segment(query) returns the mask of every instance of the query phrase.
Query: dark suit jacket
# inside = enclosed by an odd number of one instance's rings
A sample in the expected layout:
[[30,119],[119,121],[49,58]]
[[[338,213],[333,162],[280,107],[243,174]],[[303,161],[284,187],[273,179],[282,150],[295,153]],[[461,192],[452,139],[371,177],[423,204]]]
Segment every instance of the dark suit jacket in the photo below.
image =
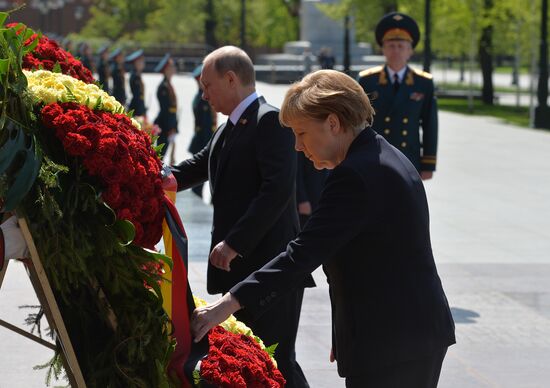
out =
[[206,147],[189,159],[174,167],[173,171],[178,183],[179,191],[209,180],[214,210],[211,248],[224,240],[242,256],[232,261],[230,273],[217,269],[209,263],[207,275],[207,288],[209,293],[227,292],[231,287],[255,270],[260,268],[274,256],[285,250],[286,245],[299,231],[295,197],[296,156],[293,146],[295,140],[290,129],[281,127],[278,118],[278,110],[267,103],[261,98],[251,104],[245,111],[231,132],[223,148],[225,123],[218,129]]
[[332,171],[327,180],[319,205],[298,237],[289,244],[286,251],[230,290],[245,308],[251,307],[261,312],[321,264],[329,281],[333,324],[333,346],[340,376],[358,375],[403,361],[418,358],[455,343],[453,319],[435,265],[430,242],[428,207],[422,181],[411,162],[369,127],[354,140],[344,161]]

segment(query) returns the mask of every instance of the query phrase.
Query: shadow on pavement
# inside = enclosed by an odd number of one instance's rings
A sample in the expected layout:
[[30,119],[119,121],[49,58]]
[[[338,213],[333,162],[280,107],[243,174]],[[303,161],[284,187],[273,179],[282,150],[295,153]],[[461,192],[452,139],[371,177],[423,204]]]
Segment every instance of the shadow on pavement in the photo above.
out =
[[470,310],[460,308],[452,307],[451,310],[452,315],[455,322],[456,323],[477,323],[477,319],[475,319],[481,317],[480,316],[477,312]]

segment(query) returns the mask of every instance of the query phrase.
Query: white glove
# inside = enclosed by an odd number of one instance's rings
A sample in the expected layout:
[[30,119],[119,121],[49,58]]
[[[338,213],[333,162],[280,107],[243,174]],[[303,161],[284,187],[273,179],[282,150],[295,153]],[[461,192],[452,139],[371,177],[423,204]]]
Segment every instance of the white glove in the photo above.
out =
[[10,216],[5,222],[0,225],[4,236],[4,244],[5,258],[9,260],[10,259],[16,259],[25,258],[29,256],[29,252],[23,235],[19,227],[16,216]]

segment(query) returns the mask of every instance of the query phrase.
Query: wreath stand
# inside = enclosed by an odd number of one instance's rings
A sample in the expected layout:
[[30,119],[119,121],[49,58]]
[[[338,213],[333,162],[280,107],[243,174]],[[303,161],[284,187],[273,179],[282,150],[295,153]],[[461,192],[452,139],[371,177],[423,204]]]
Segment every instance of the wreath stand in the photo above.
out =
[[[55,336],[55,344],[47,341],[3,320],[0,319],[0,325],[18,334],[52,350],[59,350],[65,370],[72,388],[86,388],[86,384],[66,327],[48,279],[38,253],[28,226],[26,219],[18,217],[18,222],[29,249],[30,258],[22,260],[25,266],[31,282],[40,304],[44,310],[47,321]],[[9,264],[9,260],[6,260],[4,267],[0,272],[0,291],[5,274]]]

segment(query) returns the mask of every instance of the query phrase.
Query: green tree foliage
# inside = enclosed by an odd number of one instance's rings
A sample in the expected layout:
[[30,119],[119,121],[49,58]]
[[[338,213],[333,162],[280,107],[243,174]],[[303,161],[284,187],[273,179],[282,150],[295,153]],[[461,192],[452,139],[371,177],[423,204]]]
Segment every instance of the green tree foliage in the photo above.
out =
[[82,36],[93,37],[101,37],[108,38],[112,40],[129,39],[137,32],[145,29],[148,16],[152,14],[159,6],[159,0],[134,0],[130,1],[120,0],[95,0],[89,11],[92,16],[82,31]]
[[191,43],[204,42],[204,25],[206,17],[204,0],[156,0],[157,8],[149,14],[143,16],[146,21],[146,26],[142,30],[135,33],[134,40],[143,42],[152,43],[176,42],[177,43]]
[[[203,43],[207,42],[211,45],[240,44],[240,0],[94,0],[91,10],[92,17],[81,34],[88,38],[107,38],[114,41],[129,40],[148,42]],[[477,53],[482,30],[491,24],[494,37],[491,51],[492,55],[519,55],[523,65],[530,63],[532,46],[537,44],[540,13],[539,0],[495,0],[492,8],[483,12],[484,6],[483,0],[432,0],[432,34],[431,39],[433,54],[438,58],[451,57],[458,58],[467,57],[472,49],[472,41],[477,43],[473,50]],[[287,41],[299,39],[299,12],[302,0],[246,0],[246,39],[249,47],[280,48]],[[356,41],[370,42],[376,49],[374,29],[381,16],[395,9],[409,14],[417,20],[422,34],[424,33],[424,0],[342,0],[329,4],[320,5],[323,11],[337,20],[342,20],[347,12],[353,17]],[[422,39],[417,47],[417,52],[423,52],[423,43]]]
[[[214,27],[208,40],[211,45],[214,41],[220,44],[240,44],[241,2],[233,0],[220,0],[210,1],[212,8],[207,8],[209,0],[134,0],[130,1],[120,0],[95,0],[90,10],[92,17],[82,31],[82,36],[86,38],[107,38],[114,41],[127,40],[144,42],[205,43],[206,29]],[[269,0],[255,1],[247,0],[246,5],[246,37],[248,44],[255,47],[281,48],[286,41],[295,40],[299,34],[298,13],[299,0]]]

